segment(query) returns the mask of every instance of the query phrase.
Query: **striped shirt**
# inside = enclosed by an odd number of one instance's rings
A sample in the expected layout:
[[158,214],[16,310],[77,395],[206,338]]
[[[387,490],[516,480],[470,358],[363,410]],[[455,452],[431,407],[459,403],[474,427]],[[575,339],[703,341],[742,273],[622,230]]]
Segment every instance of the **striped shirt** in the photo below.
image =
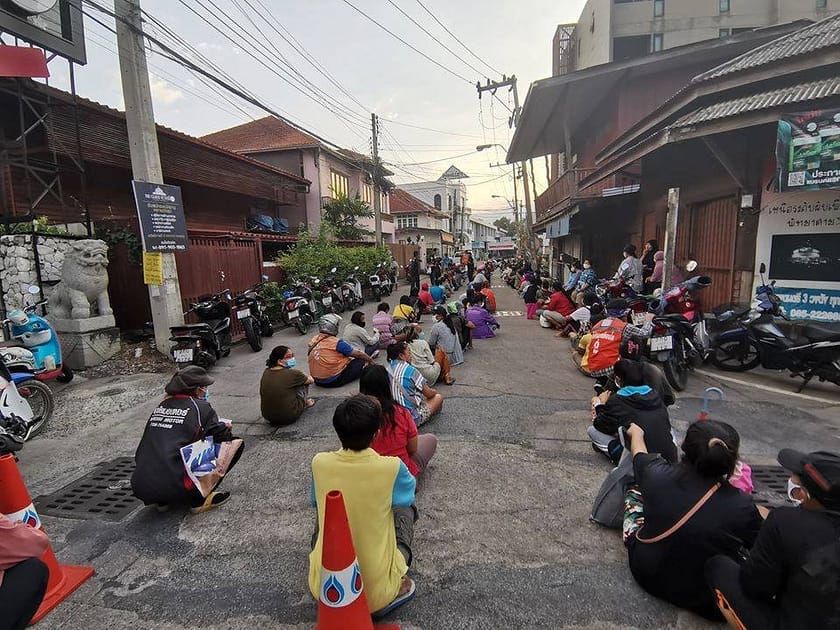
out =
[[391,378],[391,384],[392,394],[395,402],[409,410],[417,423],[422,420],[421,416],[420,407],[425,399],[422,392],[427,384],[426,380],[418,370],[408,363],[402,360],[392,360],[389,365],[389,371]]

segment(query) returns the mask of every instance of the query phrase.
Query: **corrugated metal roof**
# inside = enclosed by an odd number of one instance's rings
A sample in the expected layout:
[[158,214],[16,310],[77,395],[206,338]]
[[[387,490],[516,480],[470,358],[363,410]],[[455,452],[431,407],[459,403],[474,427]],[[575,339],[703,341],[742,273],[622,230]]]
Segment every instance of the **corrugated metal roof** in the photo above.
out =
[[753,69],[779,61],[802,55],[813,53],[821,50],[840,46],[840,14],[838,14],[806,27],[790,35],[786,35],[746,53],[707,72],[696,76],[693,82],[698,83],[721,77],[746,70]]
[[785,105],[817,100],[840,95],[840,77],[829,78],[762,92],[720,102],[697,110],[684,116],[668,127],[671,128],[680,128],[736,116],[751,112],[774,108]]

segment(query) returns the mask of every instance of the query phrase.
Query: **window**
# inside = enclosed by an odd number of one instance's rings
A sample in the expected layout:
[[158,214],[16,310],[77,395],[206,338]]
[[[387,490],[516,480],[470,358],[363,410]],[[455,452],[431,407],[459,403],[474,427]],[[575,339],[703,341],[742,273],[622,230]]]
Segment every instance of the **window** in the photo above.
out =
[[722,13],[726,13],[730,12],[730,0],[719,0],[719,12]]
[[652,37],[652,52],[657,52],[663,50],[663,43],[664,39],[662,33],[654,33]]
[[654,17],[663,17],[665,8],[665,0],[654,0]]
[[816,8],[819,9],[825,9],[827,6],[827,0],[816,0]]
[[442,198],[440,194],[435,194],[434,197],[434,207],[441,210]]
[[403,216],[397,216],[396,223],[397,229],[416,228],[418,224],[418,220],[416,215],[407,215]]
[[361,197],[363,201],[372,207],[373,206],[374,198],[373,186],[370,184],[363,184]]
[[332,197],[337,198],[344,196],[349,196],[349,178],[345,175],[337,171],[331,170],[330,173],[331,182],[330,189]]
[[719,30],[719,36],[720,38],[724,38],[729,37],[732,33],[732,29],[730,28],[722,28],[720,29]]

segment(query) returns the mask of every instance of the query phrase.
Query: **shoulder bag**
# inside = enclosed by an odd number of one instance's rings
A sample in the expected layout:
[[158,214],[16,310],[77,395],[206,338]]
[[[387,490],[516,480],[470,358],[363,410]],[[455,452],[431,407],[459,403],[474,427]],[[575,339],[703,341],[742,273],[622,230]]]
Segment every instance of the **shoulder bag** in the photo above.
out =
[[696,504],[678,521],[670,528],[664,532],[652,538],[645,539],[640,536],[640,532],[636,534],[637,542],[649,544],[659,542],[669,537],[675,533],[697,513],[711,498],[721,487],[721,483],[718,482],[708,490],[704,496],[700,498]]

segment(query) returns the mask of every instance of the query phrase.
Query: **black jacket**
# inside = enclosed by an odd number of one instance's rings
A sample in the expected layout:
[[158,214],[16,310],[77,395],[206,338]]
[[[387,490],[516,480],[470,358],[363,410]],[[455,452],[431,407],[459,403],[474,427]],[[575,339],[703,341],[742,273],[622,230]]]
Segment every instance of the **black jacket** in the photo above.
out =
[[668,462],[674,463],[678,461],[678,453],[673,440],[668,412],[659,394],[648,386],[641,388],[624,388],[609,398],[605,404],[596,407],[596,416],[593,422],[595,428],[605,434],[617,436],[619,427],[628,428],[631,423],[635,423],[645,431],[645,441],[650,453],[660,453]]

